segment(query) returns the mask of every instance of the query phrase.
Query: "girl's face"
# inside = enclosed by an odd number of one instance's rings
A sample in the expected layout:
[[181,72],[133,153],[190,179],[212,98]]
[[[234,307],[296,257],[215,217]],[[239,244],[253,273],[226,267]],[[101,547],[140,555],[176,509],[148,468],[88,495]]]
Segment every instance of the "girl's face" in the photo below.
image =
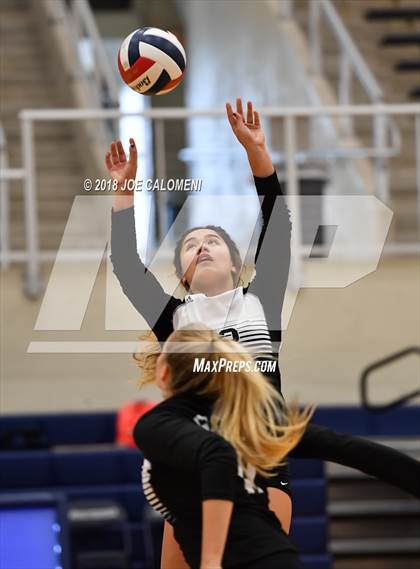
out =
[[189,283],[191,291],[215,294],[232,289],[234,282],[232,273],[237,272],[232,262],[229,249],[226,243],[218,233],[210,229],[202,228],[190,232],[185,238],[182,245],[180,253],[180,260],[184,279]]
[[170,384],[171,378],[170,367],[166,360],[164,353],[160,353],[156,361],[155,377],[155,381],[158,388],[159,388],[164,399],[166,399],[172,395]]

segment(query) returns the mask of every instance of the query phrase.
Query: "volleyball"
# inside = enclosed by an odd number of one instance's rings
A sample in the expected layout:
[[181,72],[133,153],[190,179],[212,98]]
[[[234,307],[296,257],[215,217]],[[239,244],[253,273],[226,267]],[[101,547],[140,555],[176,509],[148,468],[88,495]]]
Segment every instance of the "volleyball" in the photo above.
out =
[[152,27],[144,27],[133,32],[123,41],[118,54],[118,68],[124,82],[135,91],[144,95],[161,95],[172,91],[182,80],[186,64],[186,55],[183,46],[173,33]]

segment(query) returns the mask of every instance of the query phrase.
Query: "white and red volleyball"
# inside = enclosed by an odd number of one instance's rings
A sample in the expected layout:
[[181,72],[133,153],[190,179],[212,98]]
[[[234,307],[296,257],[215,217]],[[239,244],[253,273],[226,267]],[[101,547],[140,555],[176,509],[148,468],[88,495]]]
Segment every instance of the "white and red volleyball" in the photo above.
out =
[[171,32],[152,27],[144,27],[133,32],[124,40],[119,50],[118,59],[118,66],[123,81],[131,88],[137,92],[146,95],[161,95],[169,92],[175,88],[182,80],[186,64],[186,56],[184,48],[178,39]]

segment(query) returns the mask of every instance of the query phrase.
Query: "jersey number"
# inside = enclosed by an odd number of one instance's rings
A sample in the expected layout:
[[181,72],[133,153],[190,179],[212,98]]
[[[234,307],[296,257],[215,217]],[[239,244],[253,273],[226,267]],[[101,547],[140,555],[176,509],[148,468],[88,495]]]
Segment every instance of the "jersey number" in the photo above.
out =
[[238,332],[235,328],[229,327],[231,328],[226,328],[219,331],[219,333],[221,336],[230,338],[235,341],[239,341],[240,337]]
[[[250,465],[249,464],[245,473],[243,469],[239,464],[238,466],[238,476],[242,478],[244,482],[244,487],[247,493],[252,494],[259,493],[263,493],[263,490],[254,483],[256,472],[255,468]],[[196,424],[202,428],[206,430],[210,431],[210,427],[208,419],[205,415],[196,414],[193,419]]]

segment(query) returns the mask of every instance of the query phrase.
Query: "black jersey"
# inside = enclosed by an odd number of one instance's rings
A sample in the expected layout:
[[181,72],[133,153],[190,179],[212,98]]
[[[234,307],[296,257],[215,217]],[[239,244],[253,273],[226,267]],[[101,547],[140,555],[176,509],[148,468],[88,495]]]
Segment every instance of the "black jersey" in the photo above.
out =
[[[262,199],[262,228],[258,239],[255,256],[256,276],[247,287],[240,287],[212,297],[201,294],[187,294],[183,300],[167,294],[151,271],[146,268],[137,252],[134,207],[112,213],[111,258],[115,273],[119,280],[123,290],[136,309],[141,313],[160,342],[164,342],[174,330],[190,323],[203,322],[221,335],[238,341],[257,359],[274,361],[275,368],[264,374],[281,393],[281,380],[278,362],[278,354],[281,338],[281,313],[288,276],[290,260],[290,238],[291,228],[290,215],[275,171],[270,177],[253,177],[257,193]],[[270,479],[270,485],[290,494],[288,467],[286,463],[276,469],[276,476]],[[260,480],[260,484],[266,484],[266,480]]]
[[115,272],[126,295],[138,311],[142,314],[159,341],[164,342],[173,330],[191,322],[204,322],[222,335],[239,341],[258,359],[275,359],[276,370],[270,377],[277,388],[281,390],[280,374],[278,366],[278,353],[281,340],[281,314],[290,265],[290,238],[291,228],[290,215],[276,173],[264,178],[254,177],[257,194],[262,197],[262,226],[257,245],[255,257],[256,276],[247,287],[240,287],[210,298],[203,294],[189,294],[182,300],[167,294],[156,278],[144,265],[137,252],[134,213],[134,207],[112,213],[112,251],[111,258]]
[[266,488],[256,483],[254,468],[248,468],[246,472],[239,468],[235,449],[219,435],[209,430],[212,400],[193,394],[183,394],[170,397],[142,416],[135,426],[134,437],[137,445],[143,454],[142,480],[144,493],[151,506],[173,525],[175,537],[179,544],[189,565],[194,569],[198,569],[200,563],[202,520],[202,501],[208,499],[220,499],[233,501],[234,505],[223,561],[223,568],[242,567],[252,562],[258,567],[258,560],[279,552],[296,550],[284,532],[276,515],[269,508]]
[[[266,374],[275,387],[281,391],[280,372],[278,366],[278,354],[281,338],[281,312],[289,273],[291,224],[290,215],[276,173],[264,178],[254,177],[257,194],[262,197],[261,211],[263,223],[256,251],[256,276],[246,289],[241,287],[227,293],[227,298],[231,294],[234,312],[227,312],[225,326],[215,326],[219,333],[232,337],[253,351],[256,358],[273,357],[276,361],[275,373]],[[207,323],[212,319],[222,296],[202,299],[204,295],[189,295],[183,300],[167,294],[151,271],[146,268],[137,252],[134,211],[133,207],[112,213],[111,256],[114,271],[126,296],[145,319],[159,340],[164,342],[174,329],[174,323],[180,324],[192,314],[193,307],[205,303],[195,314],[205,314]],[[343,435],[311,423],[307,428],[300,442],[290,454],[298,458],[315,458],[334,462],[357,469],[397,486],[420,498],[420,463],[408,456],[392,449],[357,437]],[[283,466],[277,469],[277,476],[269,481],[270,486],[288,493],[287,468]],[[269,223],[274,213],[275,218]]]

